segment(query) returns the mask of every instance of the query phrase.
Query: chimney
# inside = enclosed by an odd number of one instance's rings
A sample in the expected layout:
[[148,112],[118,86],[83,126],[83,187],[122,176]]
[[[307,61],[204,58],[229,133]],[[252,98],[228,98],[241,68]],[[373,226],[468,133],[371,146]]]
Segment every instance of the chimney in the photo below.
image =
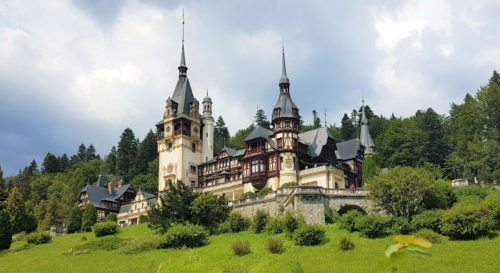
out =
[[107,186],[109,194],[111,195],[113,192],[113,182],[108,182]]

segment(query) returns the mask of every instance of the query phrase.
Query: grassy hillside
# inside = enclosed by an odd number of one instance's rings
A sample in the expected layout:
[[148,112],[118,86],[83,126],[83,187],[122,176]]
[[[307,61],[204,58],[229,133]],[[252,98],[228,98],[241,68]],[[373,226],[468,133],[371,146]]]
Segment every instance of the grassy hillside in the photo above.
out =
[[[227,234],[210,237],[210,245],[197,249],[169,250],[153,250],[132,254],[125,254],[122,248],[112,249],[134,238],[154,236],[145,225],[141,225],[122,229],[118,236],[105,239],[98,239],[91,233],[77,234],[54,238],[52,243],[25,248],[23,242],[15,242],[10,250],[0,252],[0,272],[117,272],[232,272],[236,273],[253,272],[290,272],[294,263],[299,262],[306,273],[344,272],[389,272],[388,260],[384,256],[385,247],[392,242],[392,237],[381,239],[369,239],[361,238],[356,234],[349,235],[357,245],[353,251],[343,252],[338,249],[338,241],[341,236],[348,234],[338,229],[336,225],[327,226],[328,243],[317,247],[297,247],[287,240],[285,253],[278,255],[268,253],[265,247],[269,235],[247,232],[236,234]],[[420,272],[424,273],[437,272],[500,272],[500,263],[496,258],[500,250],[500,238],[491,239],[484,238],[476,241],[444,241],[431,249],[431,256],[423,258],[407,257],[399,262],[399,272]],[[232,256],[231,244],[238,240],[248,240],[251,244],[252,254],[240,257]],[[81,240],[84,236],[88,240]]]

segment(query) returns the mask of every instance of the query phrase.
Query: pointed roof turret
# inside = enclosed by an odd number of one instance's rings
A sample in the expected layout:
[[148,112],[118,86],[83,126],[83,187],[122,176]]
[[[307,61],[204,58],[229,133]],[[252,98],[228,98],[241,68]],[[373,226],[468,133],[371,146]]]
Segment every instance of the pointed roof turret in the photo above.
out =
[[284,51],[284,43],[282,46],[282,75],[280,79],[279,84],[280,86],[283,85],[287,84],[289,87],[290,82],[286,72],[285,52]]
[[374,153],[375,147],[375,145],[369,132],[368,121],[366,116],[364,102],[364,97],[362,100],[362,109],[361,124],[360,139],[361,143],[365,148],[365,154],[370,154]]
[[299,117],[298,111],[299,111],[298,107],[294,103],[290,95],[289,90],[290,84],[289,79],[286,72],[286,66],[285,59],[284,44],[282,47],[282,74],[279,83],[280,90],[280,94],[277,102],[273,110],[272,116],[272,120],[280,118],[293,118],[298,119]]

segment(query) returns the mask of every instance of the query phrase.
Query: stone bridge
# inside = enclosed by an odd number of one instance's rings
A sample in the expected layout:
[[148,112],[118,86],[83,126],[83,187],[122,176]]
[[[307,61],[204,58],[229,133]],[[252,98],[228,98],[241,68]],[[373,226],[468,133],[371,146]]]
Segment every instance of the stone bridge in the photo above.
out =
[[370,212],[374,211],[374,207],[369,197],[369,192],[365,190],[354,190],[326,189],[316,186],[298,186],[300,187],[278,189],[276,192],[272,192],[264,196],[240,201],[232,201],[228,203],[235,210],[240,212],[244,215],[251,217],[259,209],[268,211],[271,216],[278,216],[283,214],[288,211],[302,215],[308,224],[325,224],[325,212],[329,210],[342,213],[342,210],[353,209],[353,208],[362,210],[366,212]]

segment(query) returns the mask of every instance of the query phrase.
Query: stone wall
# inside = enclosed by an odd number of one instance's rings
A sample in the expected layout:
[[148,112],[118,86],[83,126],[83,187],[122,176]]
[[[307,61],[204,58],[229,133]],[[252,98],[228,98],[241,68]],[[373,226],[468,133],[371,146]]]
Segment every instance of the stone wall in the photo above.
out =
[[302,186],[294,188],[282,188],[275,192],[270,193],[265,196],[249,199],[242,201],[234,201],[229,203],[233,210],[237,211],[248,217],[252,217],[258,209],[268,211],[271,216],[275,217],[283,214],[288,211],[301,215],[308,224],[325,224],[325,209],[329,208],[336,212],[343,206],[348,205],[352,205],[357,206],[368,212],[373,211],[373,206],[367,191],[361,190],[352,191],[350,190],[343,190],[325,189],[321,187],[309,186]]

